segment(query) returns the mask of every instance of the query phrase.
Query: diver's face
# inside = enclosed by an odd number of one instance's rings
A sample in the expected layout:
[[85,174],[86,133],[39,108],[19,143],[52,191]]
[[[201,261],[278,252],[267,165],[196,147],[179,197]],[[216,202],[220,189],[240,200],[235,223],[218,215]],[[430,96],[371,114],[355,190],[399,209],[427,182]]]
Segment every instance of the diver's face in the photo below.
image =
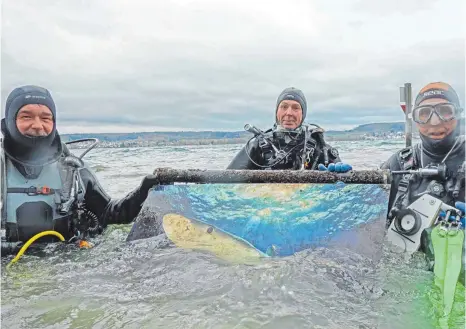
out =
[[[446,121],[441,120],[436,113],[432,113],[430,120],[425,124],[421,124],[417,123],[417,126],[421,134],[428,137],[432,139],[440,140],[444,138],[454,131],[457,125],[457,119]],[[448,101],[444,99],[436,98],[431,98],[433,99],[428,99],[420,103],[419,105],[434,105],[444,103],[448,103]]]
[[277,116],[277,122],[284,128],[291,129],[295,129],[301,125],[302,121],[302,110],[301,106],[298,101],[288,100],[284,100],[278,105]]
[[51,111],[48,107],[44,105],[34,104],[29,104],[22,107],[19,111],[16,117],[16,124],[18,129],[23,135],[32,137],[43,136],[47,136],[52,132],[54,124],[53,120],[53,116]]

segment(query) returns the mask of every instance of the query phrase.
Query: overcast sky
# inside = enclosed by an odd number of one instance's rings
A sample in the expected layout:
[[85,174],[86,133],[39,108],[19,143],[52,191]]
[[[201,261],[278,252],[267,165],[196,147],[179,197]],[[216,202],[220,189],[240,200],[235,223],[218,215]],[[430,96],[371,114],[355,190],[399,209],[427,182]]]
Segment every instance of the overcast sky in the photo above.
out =
[[463,0],[290,0],[284,1],[222,0],[67,0],[3,0],[2,4],[1,81],[2,114],[7,95],[14,87],[24,84],[37,84],[50,89],[57,106],[59,132],[107,132],[173,130],[241,130],[246,122],[266,129],[273,124],[276,98],[283,88],[293,86],[302,89],[308,101],[308,122],[318,123],[326,129],[344,129],[371,122],[402,121],[404,117],[399,105],[399,86],[411,81],[413,88],[413,97],[424,84],[433,81],[448,81],[457,91],[464,107],[465,91],[465,34],[464,25],[465,5]]

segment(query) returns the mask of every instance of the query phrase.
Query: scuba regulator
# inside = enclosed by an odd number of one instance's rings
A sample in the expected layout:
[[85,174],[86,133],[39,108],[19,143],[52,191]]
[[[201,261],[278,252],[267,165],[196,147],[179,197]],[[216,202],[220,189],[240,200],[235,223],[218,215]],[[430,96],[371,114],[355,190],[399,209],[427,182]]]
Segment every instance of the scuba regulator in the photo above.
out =
[[[293,169],[305,170],[306,169],[315,169],[322,151],[326,166],[329,162],[329,153],[336,158],[339,154],[336,150],[327,146],[322,135],[323,129],[317,125],[313,125],[316,129],[309,129],[309,125],[303,125],[296,129],[291,130],[283,128],[280,126],[274,126],[274,128],[264,132],[252,125],[246,124],[243,128],[254,135],[246,144],[246,153],[252,163],[260,168],[267,169],[271,169],[279,164],[293,163]],[[263,154],[268,154],[267,165],[262,165],[257,163],[252,160],[249,149],[249,143],[254,138],[258,138],[258,144]],[[302,146],[302,151],[298,150],[299,154],[295,151]],[[285,149],[279,147],[283,145]]]
[[74,235],[69,242],[76,241],[84,241],[87,236],[102,232],[102,228],[99,223],[97,216],[86,208],[84,197],[85,195],[85,189],[80,174],[80,169],[84,167],[82,159],[90,150],[96,146],[99,141],[95,138],[86,138],[65,143],[70,144],[92,141],[95,142],[89,146],[79,157],[69,154],[65,157],[63,161],[66,166],[71,169],[67,171],[67,176],[65,180],[63,191],[61,194],[61,203],[58,208],[58,210],[61,214],[65,214],[72,210],[76,213],[70,228]]
[[[247,131],[253,134],[253,138],[260,136],[259,147],[262,149],[266,147],[270,147],[273,151],[272,159],[273,163],[270,167],[281,162],[286,158],[288,154],[282,150],[277,148],[271,140],[267,137],[263,131],[251,125],[247,124],[244,127],[245,131]],[[249,150],[246,152],[250,159],[255,165],[260,167],[264,167],[264,166],[257,164],[251,159]],[[249,144],[250,138],[247,145]]]
[[[391,222],[387,235],[389,241],[409,252],[414,252],[418,250],[421,244],[421,235],[424,230],[433,226],[440,224],[447,227],[458,229],[462,226],[460,219],[464,215],[457,209],[445,203],[441,200],[448,193],[458,196],[459,190],[464,184],[464,162],[458,172],[463,172],[462,176],[457,177],[456,184],[452,187],[445,189],[444,185],[449,179],[448,171],[444,163],[437,165],[429,165],[421,169],[413,170],[392,171],[392,175],[404,175],[403,179],[405,183],[399,182],[399,191],[404,193],[398,197],[388,215],[388,218]],[[410,188],[410,184],[424,178],[430,178],[431,180],[424,191],[414,195]],[[445,212],[445,220],[440,216]]]

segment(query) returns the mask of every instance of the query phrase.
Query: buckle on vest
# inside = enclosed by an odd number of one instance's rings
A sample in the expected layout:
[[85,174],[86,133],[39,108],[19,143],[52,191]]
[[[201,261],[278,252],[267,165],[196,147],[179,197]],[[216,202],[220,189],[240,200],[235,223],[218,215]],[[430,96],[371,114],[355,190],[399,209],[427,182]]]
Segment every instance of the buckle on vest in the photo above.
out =
[[268,149],[266,148],[270,149],[271,147],[265,139],[261,138],[260,140],[259,138],[259,142],[258,144],[259,148],[264,149]]
[[405,192],[407,191],[409,185],[409,181],[411,176],[410,174],[404,174],[398,185],[398,191]]
[[404,160],[405,159],[412,155],[412,150],[410,149],[406,150],[402,150],[400,153],[400,158]]
[[53,193],[53,190],[50,188],[46,186],[42,186],[44,187],[38,189],[40,192],[37,194],[48,195],[49,195]]
[[408,161],[404,162],[403,166],[403,170],[411,170],[414,166],[414,159],[411,157]]
[[37,187],[31,186],[26,190],[26,194],[30,196],[39,195],[49,195],[54,193],[53,189],[52,189],[49,187],[45,186],[41,187]]

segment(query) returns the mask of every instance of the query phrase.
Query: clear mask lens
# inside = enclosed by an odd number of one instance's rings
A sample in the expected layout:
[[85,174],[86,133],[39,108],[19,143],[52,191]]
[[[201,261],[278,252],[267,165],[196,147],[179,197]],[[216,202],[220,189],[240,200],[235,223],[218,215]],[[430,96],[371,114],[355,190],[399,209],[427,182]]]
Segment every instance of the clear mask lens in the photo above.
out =
[[434,113],[443,121],[448,121],[452,120],[456,118],[456,109],[453,104],[445,103],[440,104],[432,105],[423,105],[413,109],[413,120],[418,123],[425,124],[429,122],[431,118]]

